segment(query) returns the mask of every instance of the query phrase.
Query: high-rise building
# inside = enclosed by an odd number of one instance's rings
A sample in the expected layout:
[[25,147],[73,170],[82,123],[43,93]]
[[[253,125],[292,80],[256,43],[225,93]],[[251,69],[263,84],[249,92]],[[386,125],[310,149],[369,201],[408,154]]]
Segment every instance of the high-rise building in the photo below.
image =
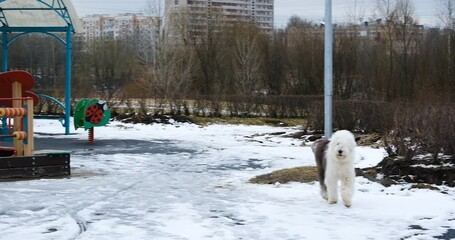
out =
[[146,16],[139,14],[121,14],[113,16],[96,14],[84,17],[82,19],[84,34],[84,40],[89,43],[90,43],[97,39],[107,39],[124,40],[130,37],[134,37],[138,35],[146,36],[150,39],[158,38],[159,28],[156,17]]
[[218,24],[229,24],[245,22],[252,23],[267,32],[272,32],[274,23],[274,0],[166,0],[165,5],[166,18],[165,19],[165,30],[175,36],[175,31],[182,30],[178,26],[184,25],[187,31],[194,32],[203,31],[208,25],[213,23]]
[[146,63],[150,63],[155,61],[156,51],[159,41],[161,20],[159,17],[145,16],[141,14],[120,14],[112,16],[108,15],[101,15],[97,14],[81,18],[83,25],[83,34],[82,39],[88,47],[97,40],[120,40],[137,52]]

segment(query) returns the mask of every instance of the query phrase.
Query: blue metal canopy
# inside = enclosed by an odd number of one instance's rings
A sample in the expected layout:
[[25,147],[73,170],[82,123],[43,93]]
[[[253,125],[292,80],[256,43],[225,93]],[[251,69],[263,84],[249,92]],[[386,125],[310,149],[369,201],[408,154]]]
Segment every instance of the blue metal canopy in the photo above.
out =
[[[80,27],[79,20],[70,0],[0,0],[0,31],[2,35],[0,42],[2,49],[2,54],[1,69],[3,72],[8,71],[8,48],[14,41],[23,36],[30,33],[43,33],[51,36],[55,38],[66,46],[65,83],[65,120],[63,124],[65,128],[65,134],[70,134],[71,96],[71,79],[72,57],[72,35],[76,32],[80,32]],[[66,33],[66,37],[63,38],[55,33]],[[13,37],[10,37],[11,32],[15,34]]]

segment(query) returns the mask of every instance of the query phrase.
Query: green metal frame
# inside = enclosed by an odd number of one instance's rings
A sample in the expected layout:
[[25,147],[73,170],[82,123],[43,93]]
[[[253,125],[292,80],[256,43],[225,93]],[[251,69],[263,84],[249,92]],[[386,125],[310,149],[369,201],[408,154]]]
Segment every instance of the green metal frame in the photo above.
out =
[[[2,48],[2,54],[1,69],[3,72],[8,71],[8,48],[14,41],[25,35],[32,33],[43,33],[52,36],[65,45],[66,49],[65,80],[65,120],[63,124],[65,128],[65,134],[69,135],[70,131],[71,101],[71,94],[72,76],[71,72],[72,64],[72,36],[75,31],[75,28],[67,8],[63,0],[52,0],[51,4],[41,0],[35,0],[43,5],[43,7],[37,8],[0,8],[0,27],[0,31],[2,34],[2,38],[0,41]],[[67,26],[24,27],[20,27],[10,26],[7,18],[4,13],[8,11],[24,11],[22,10],[31,11],[54,11],[66,22]],[[65,39],[55,34],[56,33],[66,33],[66,37]],[[19,33],[10,39],[9,34]],[[9,0],[0,0],[0,3],[8,1]]]

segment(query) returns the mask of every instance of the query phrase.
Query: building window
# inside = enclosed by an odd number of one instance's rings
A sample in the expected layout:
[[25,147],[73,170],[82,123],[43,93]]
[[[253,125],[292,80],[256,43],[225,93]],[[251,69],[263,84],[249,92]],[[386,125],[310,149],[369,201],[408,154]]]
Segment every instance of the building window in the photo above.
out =
[[175,5],[179,5],[179,0],[175,0]]

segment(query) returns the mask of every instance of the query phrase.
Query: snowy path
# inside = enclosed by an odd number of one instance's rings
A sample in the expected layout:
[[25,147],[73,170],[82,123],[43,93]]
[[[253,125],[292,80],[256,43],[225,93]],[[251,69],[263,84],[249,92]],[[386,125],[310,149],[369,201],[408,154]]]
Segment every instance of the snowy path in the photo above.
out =
[[[72,176],[68,178],[9,182],[0,182],[0,239],[181,239],[249,239],[253,240],[272,239],[294,240],[307,239],[427,239],[443,235],[449,229],[455,229],[455,199],[453,189],[447,189],[449,195],[427,190],[408,190],[404,185],[386,188],[359,177],[352,209],[346,209],[341,204],[329,205],[318,196],[318,184],[304,184],[296,183],[273,186],[248,185],[247,180],[256,175],[283,168],[304,165],[314,165],[310,147],[301,147],[298,140],[260,134],[286,131],[290,133],[297,130],[290,128],[258,127],[215,125],[203,128],[191,125],[167,126],[155,125],[149,126],[112,123],[109,127],[96,129],[97,145],[111,139],[124,140],[127,150],[135,146],[130,139],[148,142],[154,146],[154,150],[137,153],[119,149],[103,153],[94,151],[74,151],[71,156]],[[358,166],[373,165],[382,158],[382,151],[368,148],[358,148]],[[54,122],[37,121],[37,131],[49,133],[62,131]],[[42,136],[75,141],[86,138],[86,132],[79,131],[73,136]]]

